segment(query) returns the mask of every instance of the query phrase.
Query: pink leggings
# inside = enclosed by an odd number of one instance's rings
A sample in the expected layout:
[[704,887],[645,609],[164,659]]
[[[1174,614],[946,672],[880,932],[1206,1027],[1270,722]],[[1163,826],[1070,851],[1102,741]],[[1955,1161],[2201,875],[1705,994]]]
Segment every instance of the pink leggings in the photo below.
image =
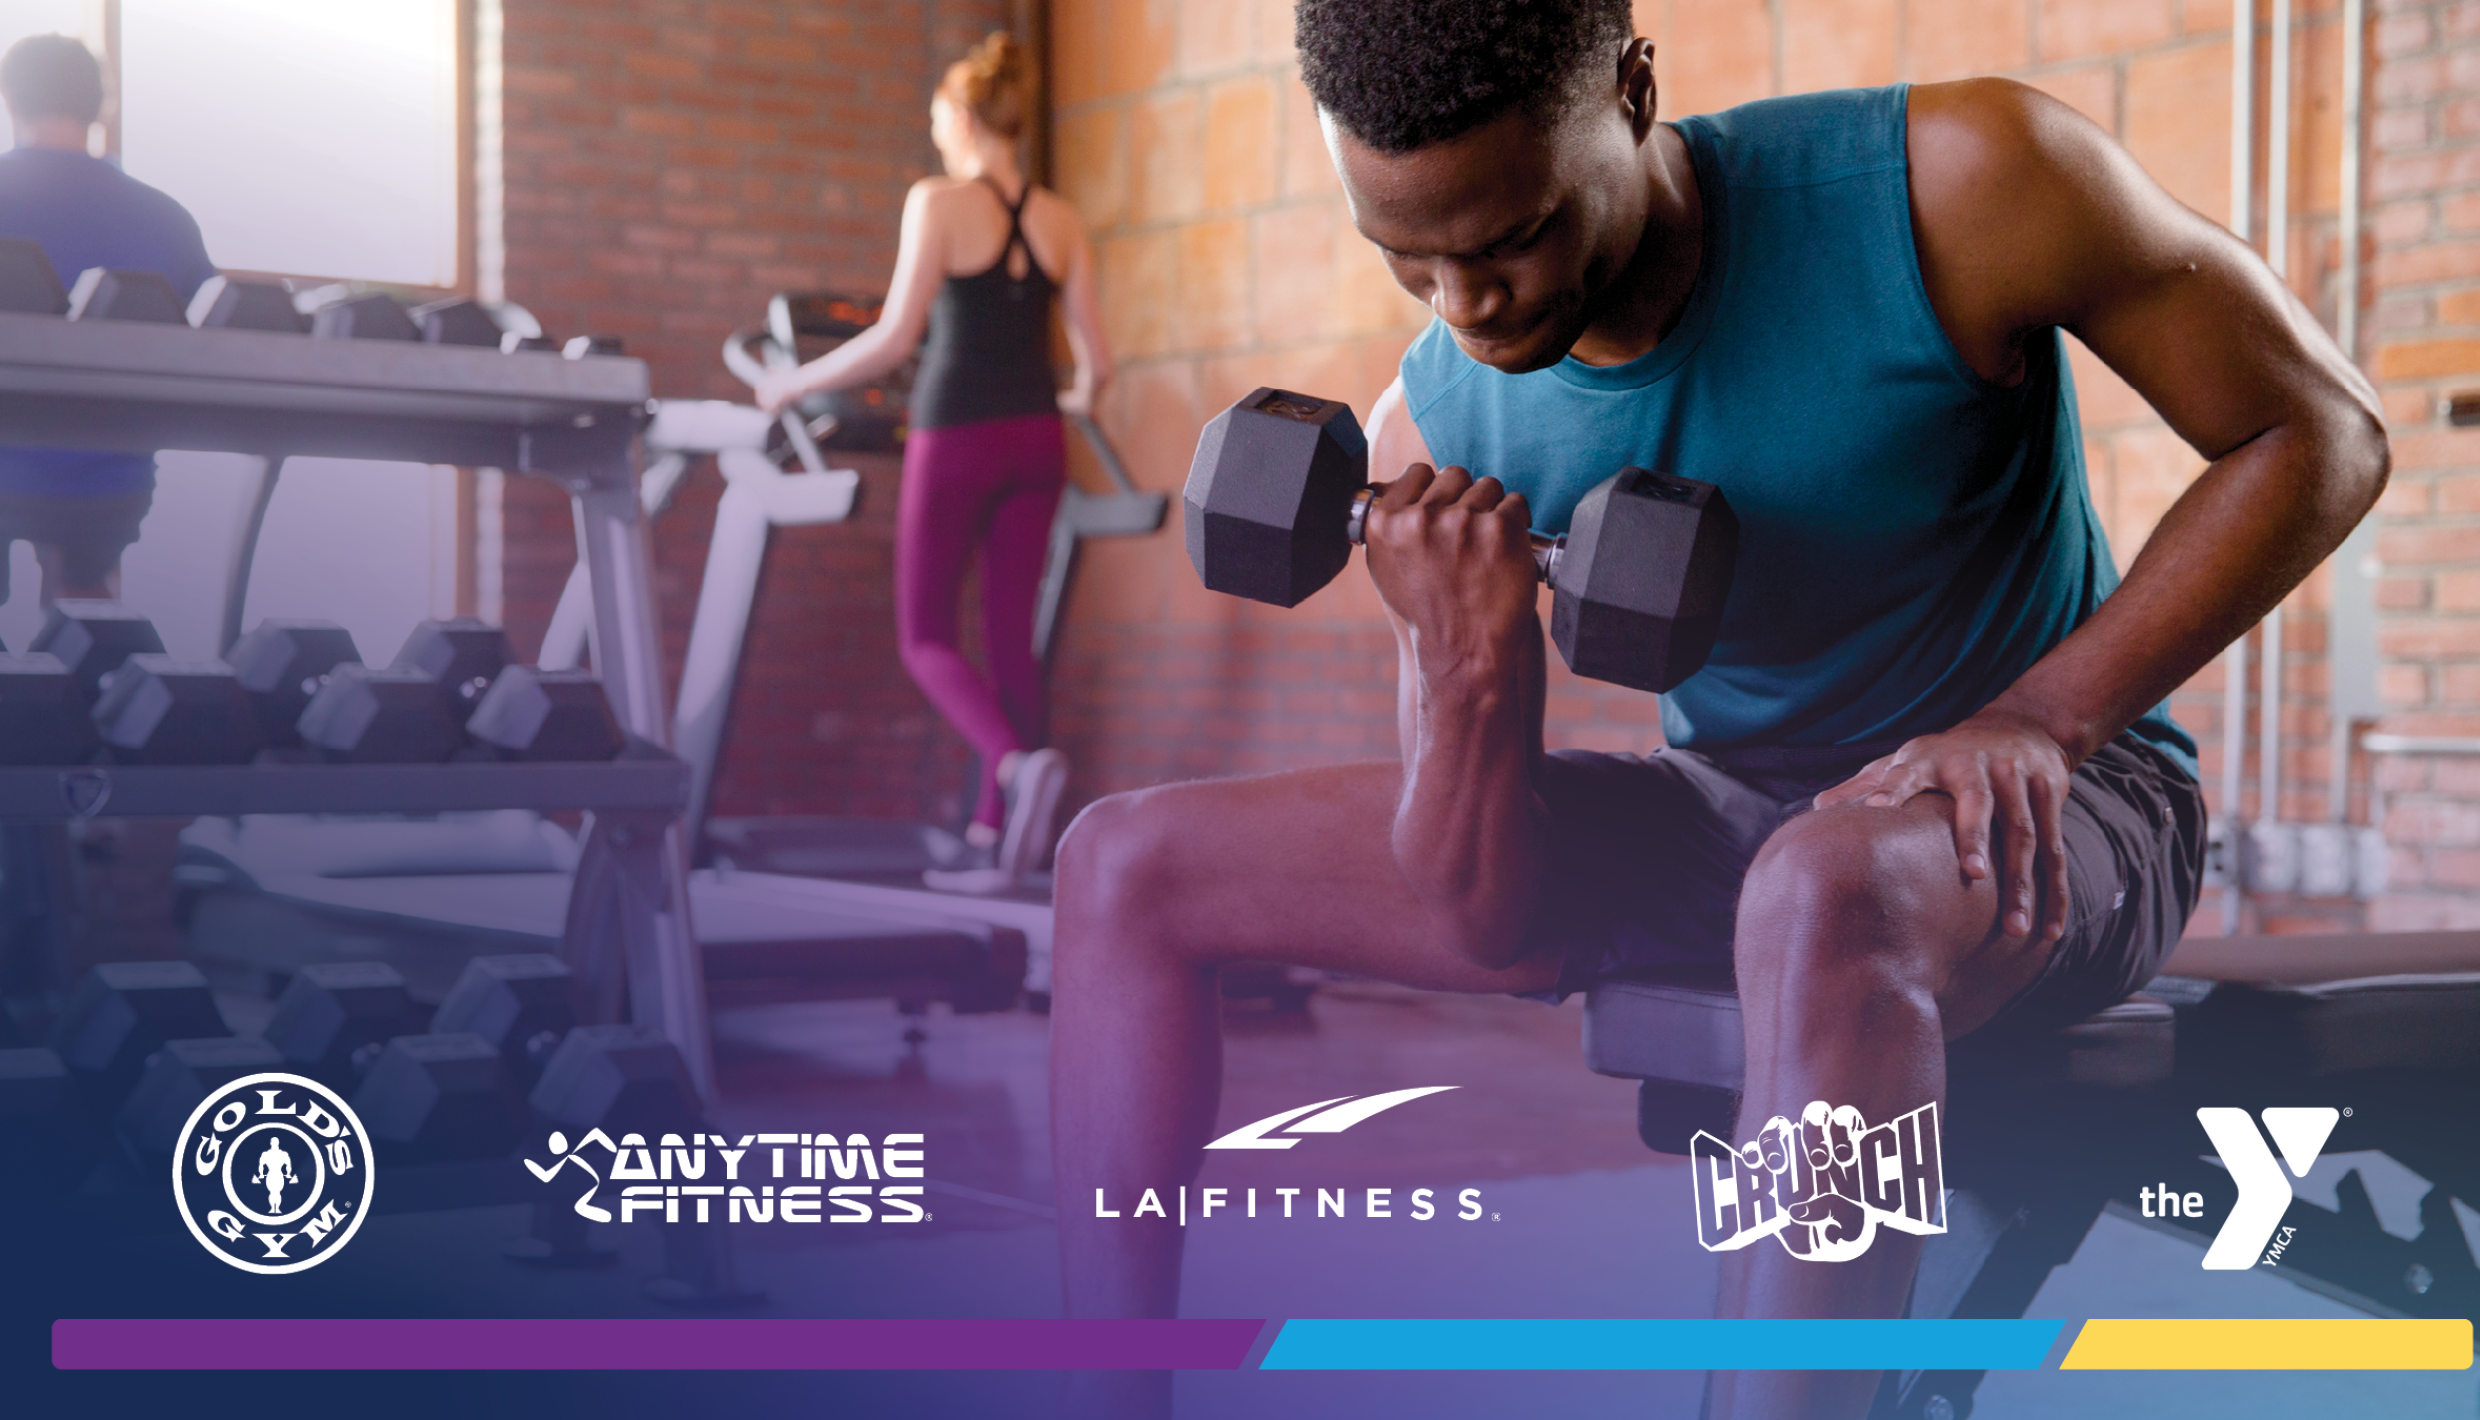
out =
[[[1004,814],[996,773],[1002,755],[1043,742],[1047,716],[1042,674],[1030,643],[1051,524],[1065,484],[1064,442],[1059,416],[1046,413],[910,431],[906,444],[897,515],[895,554],[899,651],[903,664],[928,699],[978,752],[982,774],[974,820],[997,827]],[[976,545],[982,552],[983,651],[991,674],[986,682],[958,649],[959,600],[965,568]]]

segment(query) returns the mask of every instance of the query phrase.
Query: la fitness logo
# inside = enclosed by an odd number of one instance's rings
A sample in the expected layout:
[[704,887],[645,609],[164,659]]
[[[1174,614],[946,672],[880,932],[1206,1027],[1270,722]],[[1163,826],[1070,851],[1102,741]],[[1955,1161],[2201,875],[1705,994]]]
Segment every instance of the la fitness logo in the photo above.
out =
[[1736,1250],[1773,1236],[1792,1256],[1815,1261],[1847,1261],[1865,1254],[1880,1224],[1919,1236],[1946,1232],[1946,1209],[1936,1105],[1931,1103],[1872,1128],[1856,1108],[1813,1101],[1797,1123],[1776,1115],[1754,1140],[1737,1148],[1703,1130],[1690,1143],[1699,1242],[1709,1251]]
[[210,1093],[188,1117],[173,1162],[173,1187],[182,1218],[199,1243],[229,1265],[255,1274],[276,1275],[300,1272],[325,1262],[348,1243],[369,1211],[374,1185],[371,1139],[344,1099],[315,1081],[285,1073],[261,1073],[237,1079]]
[[[1500,1216],[1485,1209],[1480,1188],[1454,1190],[1452,1205],[1441,1203],[1439,1188],[1366,1187],[1359,1190],[1306,1185],[1271,1188],[1261,1210],[1260,1188],[1244,1188],[1236,1201],[1231,1188],[1182,1186],[1143,1189],[1133,1198],[1114,1199],[1107,1188],[1095,1189],[1093,1216],[1098,1219],[1154,1218],[1183,1225],[1213,1219],[1218,1212],[1237,1210],[1242,1218],[1343,1218],[1431,1220],[1451,1206],[1454,1217],[1467,1222]],[[1367,1096],[1341,1096],[1291,1108],[1246,1124],[1202,1146],[1205,1150],[1291,1150],[1308,1138],[1340,1133],[1399,1105],[1460,1087],[1436,1086],[1403,1089]]]

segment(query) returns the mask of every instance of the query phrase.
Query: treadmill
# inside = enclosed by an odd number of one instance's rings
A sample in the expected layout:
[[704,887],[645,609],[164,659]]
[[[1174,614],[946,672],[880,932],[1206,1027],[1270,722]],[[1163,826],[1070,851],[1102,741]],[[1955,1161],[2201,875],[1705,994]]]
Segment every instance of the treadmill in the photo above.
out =
[[[869,913],[960,915],[1026,935],[1029,954],[1024,990],[1031,1007],[1046,1008],[1050,984],[1051,907],[1048,878],[1038,875],[1010,895],[972,896],[932,891],[921,882],[922,869],[949,866],[963,851],[962,839],[945,827],[899,820],[824,816],[708,817],[711,787],[765,547],[767,497],[728,495],[718,514],[682,688],[675,750],[692,766],[692,793],[685,819],[695,861],[721,871],[763,872],[779,883],[803,880],[810,899]],[[1148,536],[1162,530],[1168,495],[1138,490],[1113,445],[1089,417],[1070,416],[1110,486],[1098,494],[1069,483],[1052,527],[1034,628],[1036,658],[1048,666],[1080,550],[1089,538]],[[722,349],[726,366],[750,385],[856,335],[878,318],[874,304],[828,293],[782,294],[771,299],[764,327],[734,332]],[[771,439],[778,463],[820,468],[819,446],[892,451],[902,436],[905,385],[900,378],[883,389],[821,393],[782,413]],[[1268,963],[1240,963],[1223,969],[1222,992],[1226,998],[1263,1000],[1277,1011],[1301,1011],[1320,976]],[[747,485],[754,491],[763,477],[753,468]],[[574,622],[582,635],[582,602]]]
[[[700,646],[714,655],[703,664],[694,650],[683,679],[679,750],[694,768],[688,823],[695,861],[815,877],[855,880],[918,892],[923,869],[957,867],[967,851],[956,826],[883,818],[814,815],[710,818],[705,813],[769,527],[747,510],[732,528],[720,510],[703,585],[726,596],[701,599],[699,630],[712,632]],[[1093,494],[1070,482],[1055,518],[1036,606],[1034,637],[1037,659],[1047,668],[1081,544],[1086,538],[1148,536],[1163,528],[1168,495],[1138,491],[1113,445],[1089,417],[1070,416],[1111,485],[1108,492]],[[823,292],[777,294],[770,300],[765,325],[736,331],[722,347],[725,366],[750,385],[847,341],[877,321],[876,302]],[[805,468],[821,467],[820,448],[897,452],[905,431],[909,370],[873,388],[815,393],[779,416],[775,445]],[[1047,891],[1038,877],[1014,897],[1021,902],[1047,904]],[[1046,981],[1046,953],[1037,952],[1036,981]],[[584,620],[581,589],[576,626]]]

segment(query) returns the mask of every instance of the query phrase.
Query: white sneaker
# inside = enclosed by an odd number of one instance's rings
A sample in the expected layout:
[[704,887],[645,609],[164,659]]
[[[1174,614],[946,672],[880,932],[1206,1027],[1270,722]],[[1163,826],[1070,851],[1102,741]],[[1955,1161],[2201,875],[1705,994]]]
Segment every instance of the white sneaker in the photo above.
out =
[[924,884],[934,891],[977,896],[996,896],[1015,892],[1022,886],[1016,876],[996,867],[979,867],[962,869],[926,869],[922,874]]
[[1056,815],[1067,782],[1069,765],[1062,751],[1046,747],[1032,751],[1020,760],[1005,790],[1007,812],[995,867],[1017,880],[1024,879],[1039,867],[1054,845]]

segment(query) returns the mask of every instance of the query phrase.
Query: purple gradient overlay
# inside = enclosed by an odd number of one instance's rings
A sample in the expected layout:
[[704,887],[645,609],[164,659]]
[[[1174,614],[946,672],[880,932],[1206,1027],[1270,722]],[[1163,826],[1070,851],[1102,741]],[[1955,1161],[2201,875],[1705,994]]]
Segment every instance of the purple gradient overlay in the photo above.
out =
[[1229,1370],[1246,1363],[1266,1323],[1251,1319],[1109,1320],[799,1319],[63,1319],[52,1325],[52,1364],[62,1370]]

